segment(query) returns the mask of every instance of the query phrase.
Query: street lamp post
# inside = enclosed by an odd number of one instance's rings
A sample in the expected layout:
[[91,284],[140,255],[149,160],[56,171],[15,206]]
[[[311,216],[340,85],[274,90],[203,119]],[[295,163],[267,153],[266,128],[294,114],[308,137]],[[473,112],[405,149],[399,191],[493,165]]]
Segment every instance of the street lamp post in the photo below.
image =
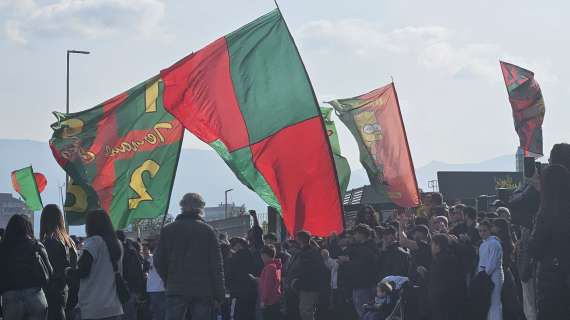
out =
[[66,82],[66,113],[70,113],[69,106],[69,70],[70,54],[90,54],[90,52],[89,51],[71,50],[67,50],[67,57]]
[[228,193],[234,190],[232,189],[227,189],[229,190],[225,190],[225,217],[227,220],[228,216]]
[[[70,111],[69,104],[69,84],[70,74],[69,70],[70,62],[70,54],[90,54],[90,52],[88,51],[72,50],[67,50],[66,77],[66,113],[67,115]],[[69,177],[67,173],[66,172],[66,176],[65,185],[67,191],[67,185],[69,181]],[[64,216],[66,227],[67,230],[69,228],[66,217],[64,212]]]

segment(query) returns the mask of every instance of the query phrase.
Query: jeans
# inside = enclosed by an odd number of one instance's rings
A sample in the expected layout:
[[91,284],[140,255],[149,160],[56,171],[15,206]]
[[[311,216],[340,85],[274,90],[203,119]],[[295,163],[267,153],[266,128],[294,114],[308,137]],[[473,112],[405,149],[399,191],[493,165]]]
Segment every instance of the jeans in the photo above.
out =
[[502,268],[501,269],[497,269],[494,273],[490,275],[492,281],[494,286],[491,296],[491,303],[487,318],[489,320],[503,320],[503,309],[501,295],[504,282],[504,274]]
[[149,293],[150,303],[150,307],[152,314],[152,319],[155,320],[165,320],[165,311],[166,297],[165,292],[151,292]]
[[262,309],[262,319],[265,320],[281,320],[282,317],[280,308],[281,306],[279,302],[272,305],[266,306]]
[[365,311],[362,307],[365,304],[370,304],[374,300],[375,292],[375,287],[370,287],[366,288],[357,288],[353,289],[352,295],[354,306],[359,318],[363,318],[362,317]]
[[68,292],[67,288],[62,290],[58,290],[50,288],[46,293],[46,297],[48,305],[48,320],[65,320],[66,318],[65,308],[67,303],[68,296]]
[[204,299],[192,298],[188,298],[181,295],[166,295],[166,320],[182,320],[187,318],[187,312],[191,315],[191,320],[211,320],[213,317],[213,301]]
[[22,319],[33,320],[45,320],[47,317],[47,300],[41,288],[29,288],[27,289],[15,290],[4,292],[2,296],[4,317],[5,320],[18,320]]
[[125,320],[137,320],[137,299],[138,295],[132,292],[131,293],[129,299],[123,306],[124,313],[123,318]]
[[535,286],[536,282],[536,278],[532,277],[526,282],[522,282],[523,299],[523,303],[524,311],[527,320],[537,320],[537,311],[536,296],[535,292],[536,288]]
[[316,306],[318,301],[319,296],[319,292],[299,291],[299,309],[300,315],[302,320],[313,320],[315,315]]

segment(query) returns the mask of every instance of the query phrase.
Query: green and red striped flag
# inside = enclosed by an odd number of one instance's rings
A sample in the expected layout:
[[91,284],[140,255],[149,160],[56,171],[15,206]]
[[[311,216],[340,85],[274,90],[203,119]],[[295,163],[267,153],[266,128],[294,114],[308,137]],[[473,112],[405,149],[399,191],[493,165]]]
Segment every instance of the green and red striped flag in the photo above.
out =
[[[40,187],[42,191],[47,182],[42,174],[34,174],[32,167],[30,166],[12,172],[11,174],[12,184],[16,192],[18,192],[26,204],[31,210],[36,211],[42,210],[43,206],[40,194]],[[39,181],[40,185],[37,185]]]
[[54,131],[50,144],[53,154],[60,165],[70,176],[65,204],[65,210],[69,224],[83,224],[85,213],[92,209],[103,208],[108,212],[115,227],[121,229],[137,219],[152,218],[165,214],[167,210],[183,137],[183,128],[179,122],[164,109],[162,101],[163,85],[159,77],[155,77],[91,109],[77,113],[66,114],[56,113],[58,121],[51,126]]
[[160,73],[164,83],[164,107],[181,121],[186,128],[217,151],[244,185],[256,192],[265,202],[279,211],[289,232],[305,229],[316,235],[328,235],[333,232],[341,232],[343,228],[341,201],[333,159],[320,111],[311,84],[293,40],[279,11],[274,10],[185,58]]

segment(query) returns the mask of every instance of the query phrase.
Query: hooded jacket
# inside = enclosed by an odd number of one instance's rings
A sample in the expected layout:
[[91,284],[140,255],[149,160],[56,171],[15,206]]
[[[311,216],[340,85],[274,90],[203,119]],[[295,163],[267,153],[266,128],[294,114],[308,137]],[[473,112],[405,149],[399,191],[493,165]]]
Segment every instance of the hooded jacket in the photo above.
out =
[[260,299],[262,304],[266,306],[275,305],[273,304],[278,303],[280,298],[282,294],[281,285],[281,280],[282,264],[280,259],[274,259],[267,262],[262,270],[260,278],[259,287]]

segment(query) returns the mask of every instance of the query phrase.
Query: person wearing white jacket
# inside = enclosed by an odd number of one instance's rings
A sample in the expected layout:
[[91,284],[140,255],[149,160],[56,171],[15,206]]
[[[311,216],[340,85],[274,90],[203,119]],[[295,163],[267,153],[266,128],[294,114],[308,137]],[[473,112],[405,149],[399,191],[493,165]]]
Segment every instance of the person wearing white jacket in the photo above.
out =
[[504,275],[502,265],[503,253],[501,243],[498,238],[491,234],[491,225],[489,221],[484,221],[479,224],[478,230],[483,241],[480,246],[479,251],[479,265],[478,263],[479,272],[483,271],[487,273],[493,282],[494,286],[491,296],[491,301],[487,320],[503,320],[501,294],[504,279]]

